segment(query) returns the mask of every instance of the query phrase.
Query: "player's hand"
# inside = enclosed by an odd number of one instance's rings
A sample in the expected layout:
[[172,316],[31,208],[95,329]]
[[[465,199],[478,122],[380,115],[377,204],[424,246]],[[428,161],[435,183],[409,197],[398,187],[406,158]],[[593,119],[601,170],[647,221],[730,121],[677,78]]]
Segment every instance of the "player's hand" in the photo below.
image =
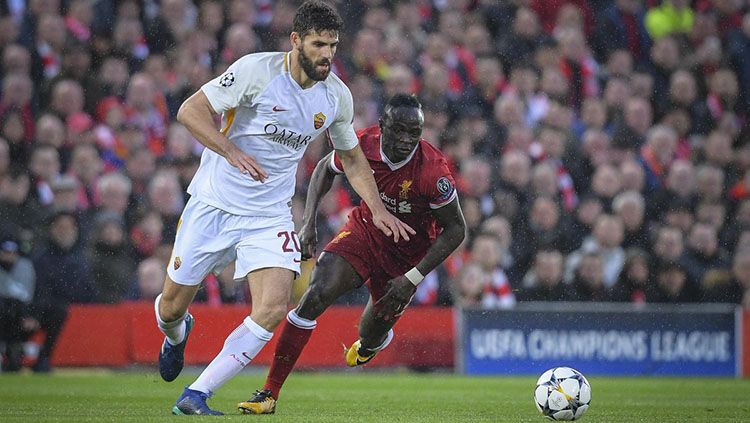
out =
[[30,317],[26,317],[22,319],[21,324],[22,329],[27,332],[32,332],[37,330],[40,326],[39,322],[34,318]]
[[392,320],[401,315],[410,302],[416,291],[416,286],[403,275],[388,281],[388,291],[382,298],[375,303],[377,312],[376,316],[387,321]]
[[406,224],[385,210],[384,212],[376,214],[373,211],[373,224],[384,233],[388,237],[392,236],[395,243],[396,243],[402,238],[409,242],[409,234],[416,234],[416,231]]
[[267,172],[256,162],[254,158],[232,144],[232,146],[229,152],[225,156],[226,160],[233,166],[239,169],[243,174],[248,175],[257,181],[264,182],[268,176]]
[[317,237],[317,227],[313,224],[303,223],[303,224],[298,233],[298,237],[301,245],[302,260],[307,260],[312,258],[315,256],[318,242]]

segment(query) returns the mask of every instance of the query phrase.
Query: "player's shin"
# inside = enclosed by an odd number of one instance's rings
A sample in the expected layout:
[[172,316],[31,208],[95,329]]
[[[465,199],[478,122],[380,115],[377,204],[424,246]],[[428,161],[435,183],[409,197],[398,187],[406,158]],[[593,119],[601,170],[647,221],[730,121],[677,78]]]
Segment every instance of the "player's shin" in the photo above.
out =
[[271,338],[273,334],[255,323],[251,318],[247,317],[242,324],[235,329],[227,338],[221,351],[189,388],[195,390],[203,392],[210,395],[230,379],[239,373],[252,360]]
[[278,399],[279,393],[286,379],[293,369],[296,362],[309,339],[316,325],[316,321],[302,318],[297,315],[294,309],[287,314],[287,320],[284,325],[274,355],[274,359],[268,374],[264,388],[270,390],[274,399]]
[[159,294],[156,298],[154,303],[156,320],[157,320],[157,324],[160,330],[166,337],[169,343],[173,345],[180,344],[185,338],[186,330],[185,315],[174,321],[166,322],[161,318],[159,310],[159,304],[163,294]]

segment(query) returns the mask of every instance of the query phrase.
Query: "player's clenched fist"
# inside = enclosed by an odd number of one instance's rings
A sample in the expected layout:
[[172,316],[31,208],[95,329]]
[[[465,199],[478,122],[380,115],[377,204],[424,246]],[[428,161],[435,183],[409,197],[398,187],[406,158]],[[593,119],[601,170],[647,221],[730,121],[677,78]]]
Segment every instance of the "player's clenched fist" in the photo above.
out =
[[314,257],[316,253],[317,245],[317,228],[313,225],[308,224],[304,223],[300,229],[298,236],[301,246],[302,254],[301,256],[302,260],[307,260]]

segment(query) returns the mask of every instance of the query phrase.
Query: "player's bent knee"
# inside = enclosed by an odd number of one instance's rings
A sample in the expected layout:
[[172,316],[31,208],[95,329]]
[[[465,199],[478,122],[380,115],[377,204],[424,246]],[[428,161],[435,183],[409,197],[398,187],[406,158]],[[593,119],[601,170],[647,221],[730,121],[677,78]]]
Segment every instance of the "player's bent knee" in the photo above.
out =
[[286,305],[268,306],[262,307],[255,312],[251,313],[251,318],[259,325],[270,331],[271,331],[285,318],[288,311]]
[[186,309],[183,309],[180,305],[173,301],[164,300],[164,298],[162,298],[159,305],[159,312],[161,319],[165,322],[171,322],[179,319],[186,314]]

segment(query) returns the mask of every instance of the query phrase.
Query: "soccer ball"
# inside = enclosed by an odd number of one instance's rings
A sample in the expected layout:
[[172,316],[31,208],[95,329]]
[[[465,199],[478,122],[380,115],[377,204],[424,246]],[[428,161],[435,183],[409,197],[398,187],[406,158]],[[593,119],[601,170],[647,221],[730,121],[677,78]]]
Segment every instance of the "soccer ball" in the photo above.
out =
[[574,369],[567,367],[556,367],[548,370],[541,375],[537,382],[534,394],[535,404],[539,411],[550,420],[563,421],[570,421],[579,419],[589,407],[591,396],[590,384],[582,374]]

